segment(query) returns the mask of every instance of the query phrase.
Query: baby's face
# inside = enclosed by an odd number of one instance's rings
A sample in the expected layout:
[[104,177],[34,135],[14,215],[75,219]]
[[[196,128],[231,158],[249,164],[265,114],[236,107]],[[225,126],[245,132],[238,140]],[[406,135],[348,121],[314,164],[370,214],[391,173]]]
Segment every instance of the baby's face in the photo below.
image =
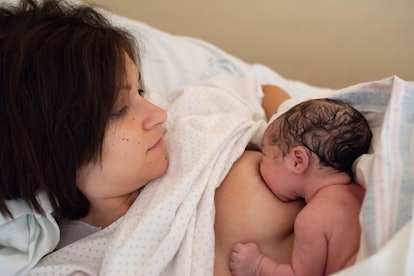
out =
[[289,200],[286,196],[286,191],[289,187],[289,176],[290,174],[286,164],[285,158],[277,145],[269,145],[269,134],[265,133],[263,140],[263,146],[262,151],[263,155],[262,159],[260,163],[260,172],[263,179],[268,186],[271,190],[280,200],[285,201]]

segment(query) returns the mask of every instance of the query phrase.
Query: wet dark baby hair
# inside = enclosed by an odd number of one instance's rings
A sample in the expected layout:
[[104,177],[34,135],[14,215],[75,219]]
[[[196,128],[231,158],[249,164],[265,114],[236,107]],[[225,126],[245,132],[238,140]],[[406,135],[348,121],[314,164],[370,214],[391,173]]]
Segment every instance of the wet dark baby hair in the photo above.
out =
[[63,1],[48,1],[38,2],[27,0],[22,2],[17,6],[1,6],[0,11],[0,188],[0,210],[3,215],[10,217],[11,213],[7,206],[7,200],[21,199],[37,211],[44,212],[35,196],[41,191],[46,192],[57,214],[70,219],[79,219],[89,212],[89,202],[76,187],[76,172],[83,165],[91,161],[100,159],[102,143],[106,127],[119,92],[119,88],[126,76],[125,67],[125,52],[139,67],[139,58],[136,41],[129,33],[113,26],[93,7],[85,4],[73,6]]
[[362,114],[350,105],[342,101],[331,99],[313,99],[301,103],[293,107],[276,119],[270,126],[266,132],[269,134],[269,140],[270,144],[279,146],[284,156],[286,156],[290,149],[295,146],[304,146],[312,153],[318,156],[321,165],[331,167],[339,171],[347,172],[353,178],[352,167],[355,160],[361,155],[367,152],[371,143],[372,134],[368,123]]

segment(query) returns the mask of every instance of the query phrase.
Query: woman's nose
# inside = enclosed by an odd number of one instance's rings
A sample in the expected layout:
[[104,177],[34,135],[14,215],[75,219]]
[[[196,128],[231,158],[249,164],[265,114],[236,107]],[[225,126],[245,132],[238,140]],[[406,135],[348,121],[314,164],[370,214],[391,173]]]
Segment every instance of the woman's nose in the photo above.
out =
[[167,114],[165,110],[150,102],[146,100],[147,107],[146,110],[146,119],[144,122],[144,128],[146,129],[150,129],[154,127],[158,126],[162,124],[166,121],[167,117]]

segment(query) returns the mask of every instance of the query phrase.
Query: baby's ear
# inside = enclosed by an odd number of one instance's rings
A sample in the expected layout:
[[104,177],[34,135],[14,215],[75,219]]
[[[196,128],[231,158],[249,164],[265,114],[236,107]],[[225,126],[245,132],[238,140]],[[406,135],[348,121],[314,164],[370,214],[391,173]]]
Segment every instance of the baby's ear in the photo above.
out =
[[309,164],[309,156],[306,149],[302,146],[296,146],[292,148],[291,147],[289,154],[291,158],[292,164],[291,162],[293,172],[300,174],[304,172],[308,168]]

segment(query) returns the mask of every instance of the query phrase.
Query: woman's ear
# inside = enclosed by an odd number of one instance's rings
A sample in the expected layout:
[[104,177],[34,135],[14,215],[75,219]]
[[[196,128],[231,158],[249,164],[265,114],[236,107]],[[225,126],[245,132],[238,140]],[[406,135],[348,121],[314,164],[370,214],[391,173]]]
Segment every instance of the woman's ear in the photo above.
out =
[[292,162],[291,164],[291,168],[293,172],[300,174],[307,170],[310,160],[309,161],[309,156],[306,150],[303,146],[296,146],[292,148],[291,148],[289,152],[290,157]]

